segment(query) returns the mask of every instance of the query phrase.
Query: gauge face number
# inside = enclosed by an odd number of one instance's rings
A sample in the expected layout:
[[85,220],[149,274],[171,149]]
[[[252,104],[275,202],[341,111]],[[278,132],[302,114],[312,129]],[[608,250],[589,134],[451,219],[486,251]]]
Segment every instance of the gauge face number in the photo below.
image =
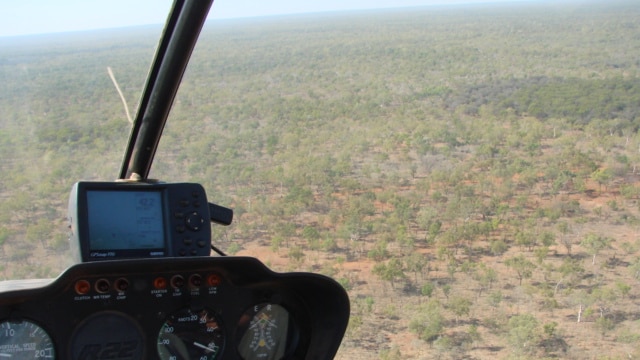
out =
[[224,337],[222,329],[216,316],[211,312],[205,309],[195,311],[191,309],[184,309],[170,316],[160,329],[157,346],[159,358],[163,360],[187,360],[191,359],[204,360],[212,360],[217,358],[221,351],[224,343]]
[[55,353],[53,344],[51,338],[41,327],[34,323],[26,320],[20,320],[16,321],[5,321],[0,324],[0,358],[31,359],[55,359]]
[[238,350],[243,359],[248,360],[261,359],[274,360],[283,359],[286,349],[289,325],[289,314],[287,310],[280,305],[264,303],[252,307],[245,312],[243,319],[250,319],[245,331],[241,339]]

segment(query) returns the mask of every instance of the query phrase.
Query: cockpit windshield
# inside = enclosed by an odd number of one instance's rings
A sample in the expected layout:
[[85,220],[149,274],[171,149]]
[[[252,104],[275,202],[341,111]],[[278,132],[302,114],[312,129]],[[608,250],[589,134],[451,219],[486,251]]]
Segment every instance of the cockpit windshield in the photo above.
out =
[[[171,4],[167,1],[147,2],[140,8],[127,1],[106,2],[29,1],[2,3],[0,34],[0,72],[2,79],[0,90],[0,151],[2,158],[0,176],[0,239],[7,262],[3,269],[3,278],[55,277],[68,265],[68,232],[64,212],[69,185],[80,179],[115,179],[131,126],[127,112],[133,116]],[[142,11],[147,13],[144,21],[135,15]]]

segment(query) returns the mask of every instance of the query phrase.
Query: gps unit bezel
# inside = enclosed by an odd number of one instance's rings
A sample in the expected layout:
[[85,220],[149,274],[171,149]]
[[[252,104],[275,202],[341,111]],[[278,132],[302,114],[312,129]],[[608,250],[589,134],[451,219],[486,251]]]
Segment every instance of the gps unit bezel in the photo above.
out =
[[[192,183],[151,183],[129,182],[92,182],[82,181],[74,184],[69,197],[69,220],[71,229],[70,244],[74,258],[76,262],[87,262],[122,259],[172,257],[209,256],[211,252],[211,231],[209,206],[204,188],[200,184]],[[164,234],[161,247],[147,248],[132,246],[125,248],[103,248],[98,249],[93,246],[89,225],[89,212],[91,208],[87,194],[93,191],[132,192],[154,192],[160,194],[162,219],[162,233]],[[125,211],[114,206],[112,212]]]

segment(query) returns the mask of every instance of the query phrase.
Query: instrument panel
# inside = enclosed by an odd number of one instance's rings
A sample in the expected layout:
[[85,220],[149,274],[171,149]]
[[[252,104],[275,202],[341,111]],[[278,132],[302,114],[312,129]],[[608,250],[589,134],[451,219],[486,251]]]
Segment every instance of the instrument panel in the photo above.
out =
[[349,299],[343,288],[333,280],[322,275],[307,273],[274,273],[253,257],[195,257],[106,261],[75,264],[56,279],[37,282],[15,281],[0,283],[0,358],[29,359],[153,359],[170,360],[193,359],[205,360],[222,359],[263,360],[280,359],[332,359],[340,345],[349,318]]

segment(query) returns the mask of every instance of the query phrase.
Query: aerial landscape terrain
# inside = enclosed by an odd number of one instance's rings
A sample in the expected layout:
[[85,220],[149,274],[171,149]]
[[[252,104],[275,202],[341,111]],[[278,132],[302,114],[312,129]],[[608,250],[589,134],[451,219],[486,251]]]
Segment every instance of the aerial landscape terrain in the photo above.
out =
[[[572,1],[443,6],[210,21],[202,32],[177,97],[151,171],[151,177],[170,182],[201,182],[212,202],[235,209],[234,223],[228,227],[213,225],[213,243],[230,255],[255,256],[276,272],[310,271],[336,278],[351,298],[351,319],[338,359],[640,359],[640,74],[640,2],[630,1],[604,2]],[[160,28],[146,27],[6,38],[0,40],[0,280],[55,277],[71,264],[66,216],[69,190],[79,180],[115,180],[131,129],[120,99],[106,69],[111,67],[132,112],[141,94]]]

